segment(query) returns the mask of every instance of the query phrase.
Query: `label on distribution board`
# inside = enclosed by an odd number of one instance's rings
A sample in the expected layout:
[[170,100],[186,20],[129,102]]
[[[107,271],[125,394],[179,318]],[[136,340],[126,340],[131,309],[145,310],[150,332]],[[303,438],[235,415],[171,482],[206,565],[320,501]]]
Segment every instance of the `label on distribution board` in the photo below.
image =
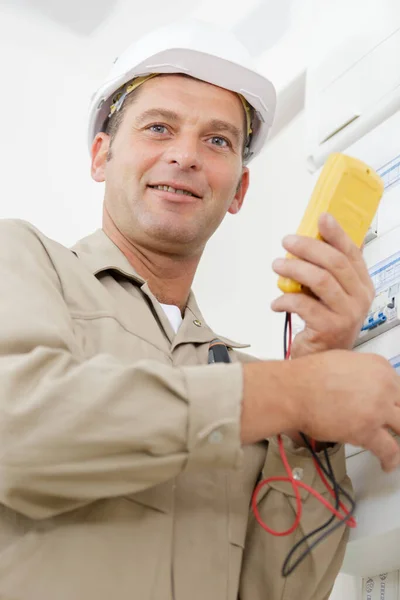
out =
[[398,600],[399,575],[399,571],[395,571],[390,573],[384,573],[374,577],[368,577],[363,579],[362,600]]

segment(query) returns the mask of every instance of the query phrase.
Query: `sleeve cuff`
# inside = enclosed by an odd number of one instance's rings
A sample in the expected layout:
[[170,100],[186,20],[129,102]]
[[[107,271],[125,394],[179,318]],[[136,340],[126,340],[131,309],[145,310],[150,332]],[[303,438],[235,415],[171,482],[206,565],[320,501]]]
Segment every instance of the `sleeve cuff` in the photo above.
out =
[[225,364],[219,363],[207,366],[207,378],[204,377],[204,368],[192,367],[186,367],[184,371],[185,375],[189,407],[188,432],[188,455],[187,470],[197,469],[202,466],[212,466],[216,468],[238,468],[241,462],[242,454],[240,435],[241,410],[243,390],[243,372],[241,363]]

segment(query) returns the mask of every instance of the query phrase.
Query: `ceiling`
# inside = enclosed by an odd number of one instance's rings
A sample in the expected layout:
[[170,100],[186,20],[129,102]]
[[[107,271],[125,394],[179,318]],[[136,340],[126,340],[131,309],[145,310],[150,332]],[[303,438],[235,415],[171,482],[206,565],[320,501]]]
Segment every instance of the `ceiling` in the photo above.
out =
[[222,0],[214,0],[211,6],[207,0],[195,3],[181,0],[145,0],[67,0],[0,0],[0,5],[7,5],[35,13],[81,36],[101,37],[116,33],[120,29],[123,38],[128,25],[130,36],[132,42],[132,31],[136,34],[181,17],[193,13],[207,20],[232,21],[232,12],[235,18],[234,31],[242,42],[246,45],[253,56],[257,56],[279,41],[291,23],[291,10],[294,0],[252,0],[238,2]]
[[56,0],[0,0],[0,5],[9,5],[15,8],[37,13],[51,20],[56,24],[69,29],[81,35],[89,35],[95,31],[110,15],[114,11],[118,8],[119,0],[70,0],[66,1]]
[[294,0],[264,0],[259,2],[244,14],[233,29],[237,36],[248,49],[253,56],[258,56],[262,54],[281,40],[290,27],[292,22],[291,15],[292,5]]

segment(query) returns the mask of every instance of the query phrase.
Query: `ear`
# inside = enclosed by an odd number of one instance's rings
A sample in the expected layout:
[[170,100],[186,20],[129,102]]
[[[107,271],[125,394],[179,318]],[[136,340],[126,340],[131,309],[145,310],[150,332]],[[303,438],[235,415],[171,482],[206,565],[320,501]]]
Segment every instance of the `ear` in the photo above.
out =
[[93,179],[97,182],[105,182],[105,168],[106,166],[110,143],[110,135],[103,133],[98,133],[95,138],[92,144],[91,153],[92,160],[91,163],[91,175]]
[[237,214],[240,210],[242,206],[243,202],[249,186],[249,169],[246,167],[244,167],[240,181],[234,198],[228,210],[229,213],[233,214]]

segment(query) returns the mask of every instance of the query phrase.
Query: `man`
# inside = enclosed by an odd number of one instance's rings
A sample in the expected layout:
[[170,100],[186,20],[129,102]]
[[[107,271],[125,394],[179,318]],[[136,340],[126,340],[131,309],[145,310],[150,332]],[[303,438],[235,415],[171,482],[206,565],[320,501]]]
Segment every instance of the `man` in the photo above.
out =
[[[289,237],[284,246],[300,259],[276,263],[276,272],[297,279],[312,289],[319,300],[301,295],[282,296],[273,309],[296,312],[306,321],[305,331],[294,340],[292,361],[258,361],[234,349],[239,346],[223,338],[232,364],[207,364],[210,344],[217,336],[205,323],[190,289],[203,249],[227,212],[239,212],[249,184],[248,160],[262,148],[275,106],[271,84],[243,65],[236,43],[222,33],[206,38],[207,28],[195,24],[154,32],[119,58],[111,78],[93,99],[90,122],[92,178],[105,184],[103,229],[80,241],[72,250],[62,247],[25,222],[1,221],[1,257],[0,410],[0,495],[1,507],[0,598],[18,600],[206,600],[236,599],[327,598],[341,563],[348,532],[344,526],[314,551],[288,579],[281,578],[282,561],[299,536],[296,532],[284,539],[270,536],[248,519],[251,495],[260,476],[285,475],[274,436],[283,432],[290,467],[303,469],[303,480],[327,495],[297,432],[302,431],[324,444],[328,440],[339,443],[328,448],[336,477],[345,489],[352,489],[345,472],[343,441],[361,445],[375,453],[387,471],[399,463],[399,449],[385,427],[400,433],[399,384],[393,369],[379,356],[353,354],[350,350],[374,294],[361,254],[330,218],[320,220],[324,242]],[[282,529],[294,519],[292,488],[278,482],[259,496],[259,511],[272,528]],[[305,532],[320,526],[328,516],[312,499],[303,494]]]

